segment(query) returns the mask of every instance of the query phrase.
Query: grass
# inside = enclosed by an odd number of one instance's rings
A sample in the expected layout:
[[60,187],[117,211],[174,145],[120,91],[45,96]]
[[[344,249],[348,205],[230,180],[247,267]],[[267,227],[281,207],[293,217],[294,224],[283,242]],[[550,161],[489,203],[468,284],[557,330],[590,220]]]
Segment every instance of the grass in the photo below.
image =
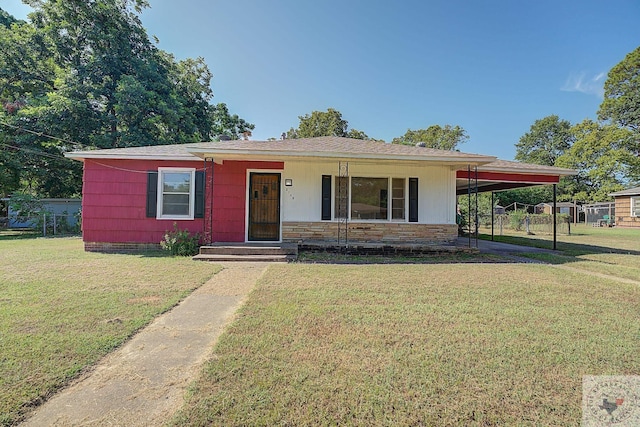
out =
[[5,233],[0,238],[0,328],[0,425],[11,425],[19,421],[34,406],[40,403],[126,340],[155,317],[173,306],[217,272],[219,268],[208,263],[195,263],[187,258],[164,257],[160,254],[134,255],[84,253],[80,238],[31,238]]
[[191,388],[186,404],[173,421],[174,425],[263,425],[479,425],[578,425],[581,418],[581,381],[583,375],[636,374],[640,369],[640,287],[543,265],[497,264],[331,265],[326,264],[292,264],[272,266],[251,295],[237,319],[222,336],[200,378]]
[[[557,239],[558,254],[542,254],[530,253],[523,256],[553,264],[568,264],[573,268],[579,269],[585,272],[599,273],[631,280],[640,281],[640,229],[618,228],[603,228],[580,225],[574,228],[571,235],[559,235]],[[543,248],[550,248],[550,241],[553,236],[545,235],[527,236],[523,233],[509,231],[509,234],[501,236],[493,236],[496,241]],[[490,239],[489,235],[483,234],[482,239]]]
[[[628,253],[640,255],[640,229],[622,228],[592,227],[582,224],[572,227],[572,235],[557,235],[557,249],[565,255],[573,256],[594,253]],[[528,236],[524,233],[504,229],[504,236],[495,234],[494,239],[497,241],[550,249],[552,245],[553,236],[548,234],[540,234],[533,236]],[[490,229],[481,229],[481,238],[490,240]]]

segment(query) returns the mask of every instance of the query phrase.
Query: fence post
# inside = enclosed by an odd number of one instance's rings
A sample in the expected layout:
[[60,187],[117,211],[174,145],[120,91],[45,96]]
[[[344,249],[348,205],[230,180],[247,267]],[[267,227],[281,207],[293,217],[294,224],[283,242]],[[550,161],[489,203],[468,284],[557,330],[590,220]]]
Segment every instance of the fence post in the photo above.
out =
[[57,215],[53,214],[53,235],[56,235],[57,233],[57,227],[56,216]]
[[43,237],[46,237],[46,214],[43,213]]

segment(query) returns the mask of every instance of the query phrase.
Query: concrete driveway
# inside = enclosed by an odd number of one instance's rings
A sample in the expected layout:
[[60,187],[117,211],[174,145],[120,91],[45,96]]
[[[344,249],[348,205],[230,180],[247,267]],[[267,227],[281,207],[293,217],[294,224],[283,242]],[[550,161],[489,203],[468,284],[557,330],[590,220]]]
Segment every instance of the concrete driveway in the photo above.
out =
[[[522,257],[521,254],[534,253],[558,254],[558,252],[551,249],[547,249],[524,246],[492,241],[482,240],[478,239],[478,248],[481,253],[491,254],[514,258],[518,258],[518,260],[529,262],[535,262],[534,260]],[[459,237],[456,244],[459,246],[467,246],[469,242],[468,237]],[[476,241],[472,237],[471,242],[472,247],[475,247]]]

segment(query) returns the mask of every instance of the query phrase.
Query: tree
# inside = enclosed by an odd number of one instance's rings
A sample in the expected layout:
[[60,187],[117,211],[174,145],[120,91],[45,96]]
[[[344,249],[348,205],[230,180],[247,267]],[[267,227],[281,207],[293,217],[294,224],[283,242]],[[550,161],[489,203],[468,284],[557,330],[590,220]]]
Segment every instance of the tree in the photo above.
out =
[[555,165],[556,159],[563,154],[566,150],[570,148],[574,140],[574,136],[571,132],[571,123],[565,120],[561,120],[557,115],[552,115],[535,121],[528,132],[522,136],[516,146],[516,153],[515,160],[536,164],[551,166]]
[[[594,202],[611,200],[608,194],[623,189],[629,178],[640,169],[640,161],[628,150],[633,140],[633,136],[630,130],[609,124],[601,124],[588,119],[573,127],[571,131],[574,136],[575,141],[571,148],[557,159],[557,166],[578,169],[578,176],[565,178],[567,183],[564,191],[573,194],[576,199]],[[640,178],[637,174],[636,179]]]
[[538,204],[552,201],[553,194],[553,190],[551,186],[535,186],[531,187],[527,187],[498,192],[496,193],[495,198],[502,207],[507,207],[516,202],[520,204],[524,204],[532,207]]
[[247,122],[235,114],[230,114],[227,106],[224,102],[211,107],[212,133],[212,139],[218,139],[223,135],[235,140],[240,139],[246,139],[246,137],[251,136],[251,132],[256,126]]
[[392,144],[417,145],[424,146],[430,148],[455,151],[459,145],[467,141],[469,138],[464,129],[459,126],[446,125],[442,127],[439,125],[433,125],[425,129],[412,130],[408,129],[404,135],[393,139]]
[[609,120],[613,123],[631,130],[640,135],[640,47],[626,55],[623,60],[611,69],[605,82],[604,89],[604,100],[600,106],[598,115],[601,120]]
[[0,198],[8,197],[12,193],[18,189],[20,184],[20,165],[8,146],[0,145]]
[[[58,197],[79,194],[81,187],[81,164],[64,158],[62,153],[79,148],[107,148],[194,142],[212,139],[221,134],[236,136],[249,133],[255,126],[230,112],[224,103],[212,104],[213,93],[210,86],[212,75],[202,57],[177,61],[172,55],[157,48],[149,39],[138,15],[149,3],[145,0],[26,0],[34,9],[29,22],[18,21],[6,13],[0,13],[0,108],[0,150],[0,166],[19,171],[20,186],[43,196]],[[14,190],[14,175],[9,174],[7,178]]]
[[286,139],[306,138],[326,136],[348,137],[358,139],[370,139],[364,132],[354,129],[348,129],[348,122],[342,118],[342,114],[338,111],[332,108],[328,108],[327,112],[314,111],[309,115],[299,116],[299,124],[297,129],[291,128],[286,134]]

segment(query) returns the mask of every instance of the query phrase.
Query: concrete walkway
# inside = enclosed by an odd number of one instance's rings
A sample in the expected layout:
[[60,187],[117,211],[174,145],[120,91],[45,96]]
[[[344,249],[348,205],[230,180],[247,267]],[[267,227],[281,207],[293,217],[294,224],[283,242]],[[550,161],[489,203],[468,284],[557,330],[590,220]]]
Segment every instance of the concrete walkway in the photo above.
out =
[[97,367],[88,374],[35,410],[23,426],[158,426],[167,421],[183,405],[183,397],[187,387],[195,378],[204,362],[211,353],[213,345],[258,279],[268,267],[269,263],[244,263],[223,263],[224,269],[198,289],[172,310],[158,318],[119,349],[102,360]]

